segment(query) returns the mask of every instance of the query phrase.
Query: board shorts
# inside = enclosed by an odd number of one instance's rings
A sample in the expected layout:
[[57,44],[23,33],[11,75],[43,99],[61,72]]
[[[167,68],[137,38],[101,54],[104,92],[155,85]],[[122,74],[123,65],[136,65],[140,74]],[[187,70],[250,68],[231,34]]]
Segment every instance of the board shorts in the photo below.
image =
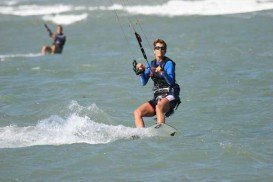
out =
[[169,100],[170,103],[170,111],[167,111],[169,112],[171,111],[173,114],[173,111],[177,105],[179,101],[180,100],[174,99],[176,98],[172,95],[161,95],[153,99],[148,101],[148,102],[152,107],[154,111],[154,115],[156,115],[156,106],[158,102],[159,101],[163,98],[167,98],[165,99]]
[[63,49],[63,47],[61,47],[57,45],[56,44],[56,49],[55,54],[61,54]]

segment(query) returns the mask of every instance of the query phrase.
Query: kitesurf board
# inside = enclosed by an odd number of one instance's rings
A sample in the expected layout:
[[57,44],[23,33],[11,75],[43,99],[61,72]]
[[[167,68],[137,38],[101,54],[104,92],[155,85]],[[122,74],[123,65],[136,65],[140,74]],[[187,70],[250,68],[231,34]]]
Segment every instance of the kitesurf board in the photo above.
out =
[[[152,135],[157,136],[166,137],[170,136],[174,136],[177,132],[177,130],[171,126],[163,123],[161,124],[156,124],[149,127],[148,129]],[[133,135],[132,137],[131,135],[131,139],[138,139],[141,137],[137,135]]]
[[160,136],[174,136],[177,132],[177,130],[171,126],[163,123],[159,124],[156,124],[149,127],[150,130],[152,134]]

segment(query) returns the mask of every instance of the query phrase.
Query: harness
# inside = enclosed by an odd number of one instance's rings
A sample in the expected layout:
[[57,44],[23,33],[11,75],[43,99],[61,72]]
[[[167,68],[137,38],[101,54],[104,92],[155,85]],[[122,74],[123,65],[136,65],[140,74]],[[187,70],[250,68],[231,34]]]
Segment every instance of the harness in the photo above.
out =
[[[166,97],[166,96],[171,94],[172,95],[175,97],[175,100],[174,100],[176,103],[175,107],[170,109],[171,110],[164,115],[167,117],[169,117],[174,112],[174,108],[176,110],[181,102],[180,99],[179,95],[180,91],[180,86],[176,83],[175,76],[174,74],[174,83],[176,84],[170,85],[168,84],[166,80],[157,73],[152,72],[151,77],[151,78],[154,82],[153,92],[154,94],[154,99],[157,101],[162,98]],[[159,63],[159,65],[163,71],[167,62],[170,61],[174,64],[174,70],[175,68],[176,63],[167,57],[164,57],[164,60]],[[156,68],[157,67],[156,60],[153,60],[151,63],[151,68],[152,70]]]
[[54,40],[53,44],[56,45],[61,48],[63,47],[66,41],[66,37],[62,34],[58,34],[58,36],[57,34]]
[[[172,85],[169,85],[166,80],[157,73],[152,73],[151,78],[154,82],[154,84],[153,91],[155,96],[158,95],[167,94],[171,94],[175,96],[179,96],[180,89],[178,84],[176,83]],[[164,68],[167,62],[170,61],[174,64],[174,70],[175,68],[176,63],[167,57],[164,57],[164,60],[159,63],[159,65],[164,71]],[[156,60],[153,60],[151,63],[152,70],[156,68],[157,67],[156,62]],[[175,74],[174,77],[174,82],[176,82],[175,78]]]

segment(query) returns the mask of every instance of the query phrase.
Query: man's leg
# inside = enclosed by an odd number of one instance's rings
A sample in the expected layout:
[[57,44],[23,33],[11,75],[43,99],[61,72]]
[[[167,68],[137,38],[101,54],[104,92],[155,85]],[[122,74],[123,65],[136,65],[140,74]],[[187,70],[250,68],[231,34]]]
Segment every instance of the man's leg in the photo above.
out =
[[157,123],[165,123],[165,116],[164,114],[170,110],[170,101],[168,99],[164,98],[163,98],[159,101],[158,102],[156,106],[156,109]]
[[57,46],[56,45],[52,45],[51,48],[51,54],[55,54],[57,51]]
[[143,117],[151,117],[155,115],[154,112],[154,110],[152,106],[147,102],[148,103],[145,103],[140,106],[134,111],[135,125],[138,128],[144,128],[145,126],[143,119]]
[[42,54],[51,53],[52,49],[51,51],[51,47],[47,46],[43,46],[41,50],[41,52]]

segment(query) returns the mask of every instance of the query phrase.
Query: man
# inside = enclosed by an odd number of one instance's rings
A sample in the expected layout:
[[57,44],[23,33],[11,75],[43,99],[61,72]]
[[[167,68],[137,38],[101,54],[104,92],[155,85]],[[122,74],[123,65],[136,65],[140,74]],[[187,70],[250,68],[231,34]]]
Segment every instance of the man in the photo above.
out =
[[153,99],[139,106],[134,112],[135,126],[139,128],[145,127],[144,120],[143,122],[143,117],[152,117],[156,115],[157,119],[157,123],[165,123],[165,118],[172,114],[175,108],[180,104],[180,100],[179,96],[180,88],[178,84],[176,84],[175,77],[175,64],[172,60],[165,56],[167,49],[167,45],[164,40],[158,39],[153,42],[155,59],[145,66],[140,63],[134,65],[134,69],[136,74],[140,76],[140,80],[143,86],[145,86],[150,78],[154,81],[154,88],[153,86],[154,97]]
[[41,52],[43,54],[49,53],[54,54],[61,54],[65,43],[66,42],[66,38],[64,34],[63,33],[63,29],[61,25],[57,25],[56,29],[56,33],[54,35],[51,31],[47,26],[45,23],[45,26],[48,32],[49,32],[49,36],[53,39],[53,44],[51,46],[47,46],[47,45],[42,47]]

